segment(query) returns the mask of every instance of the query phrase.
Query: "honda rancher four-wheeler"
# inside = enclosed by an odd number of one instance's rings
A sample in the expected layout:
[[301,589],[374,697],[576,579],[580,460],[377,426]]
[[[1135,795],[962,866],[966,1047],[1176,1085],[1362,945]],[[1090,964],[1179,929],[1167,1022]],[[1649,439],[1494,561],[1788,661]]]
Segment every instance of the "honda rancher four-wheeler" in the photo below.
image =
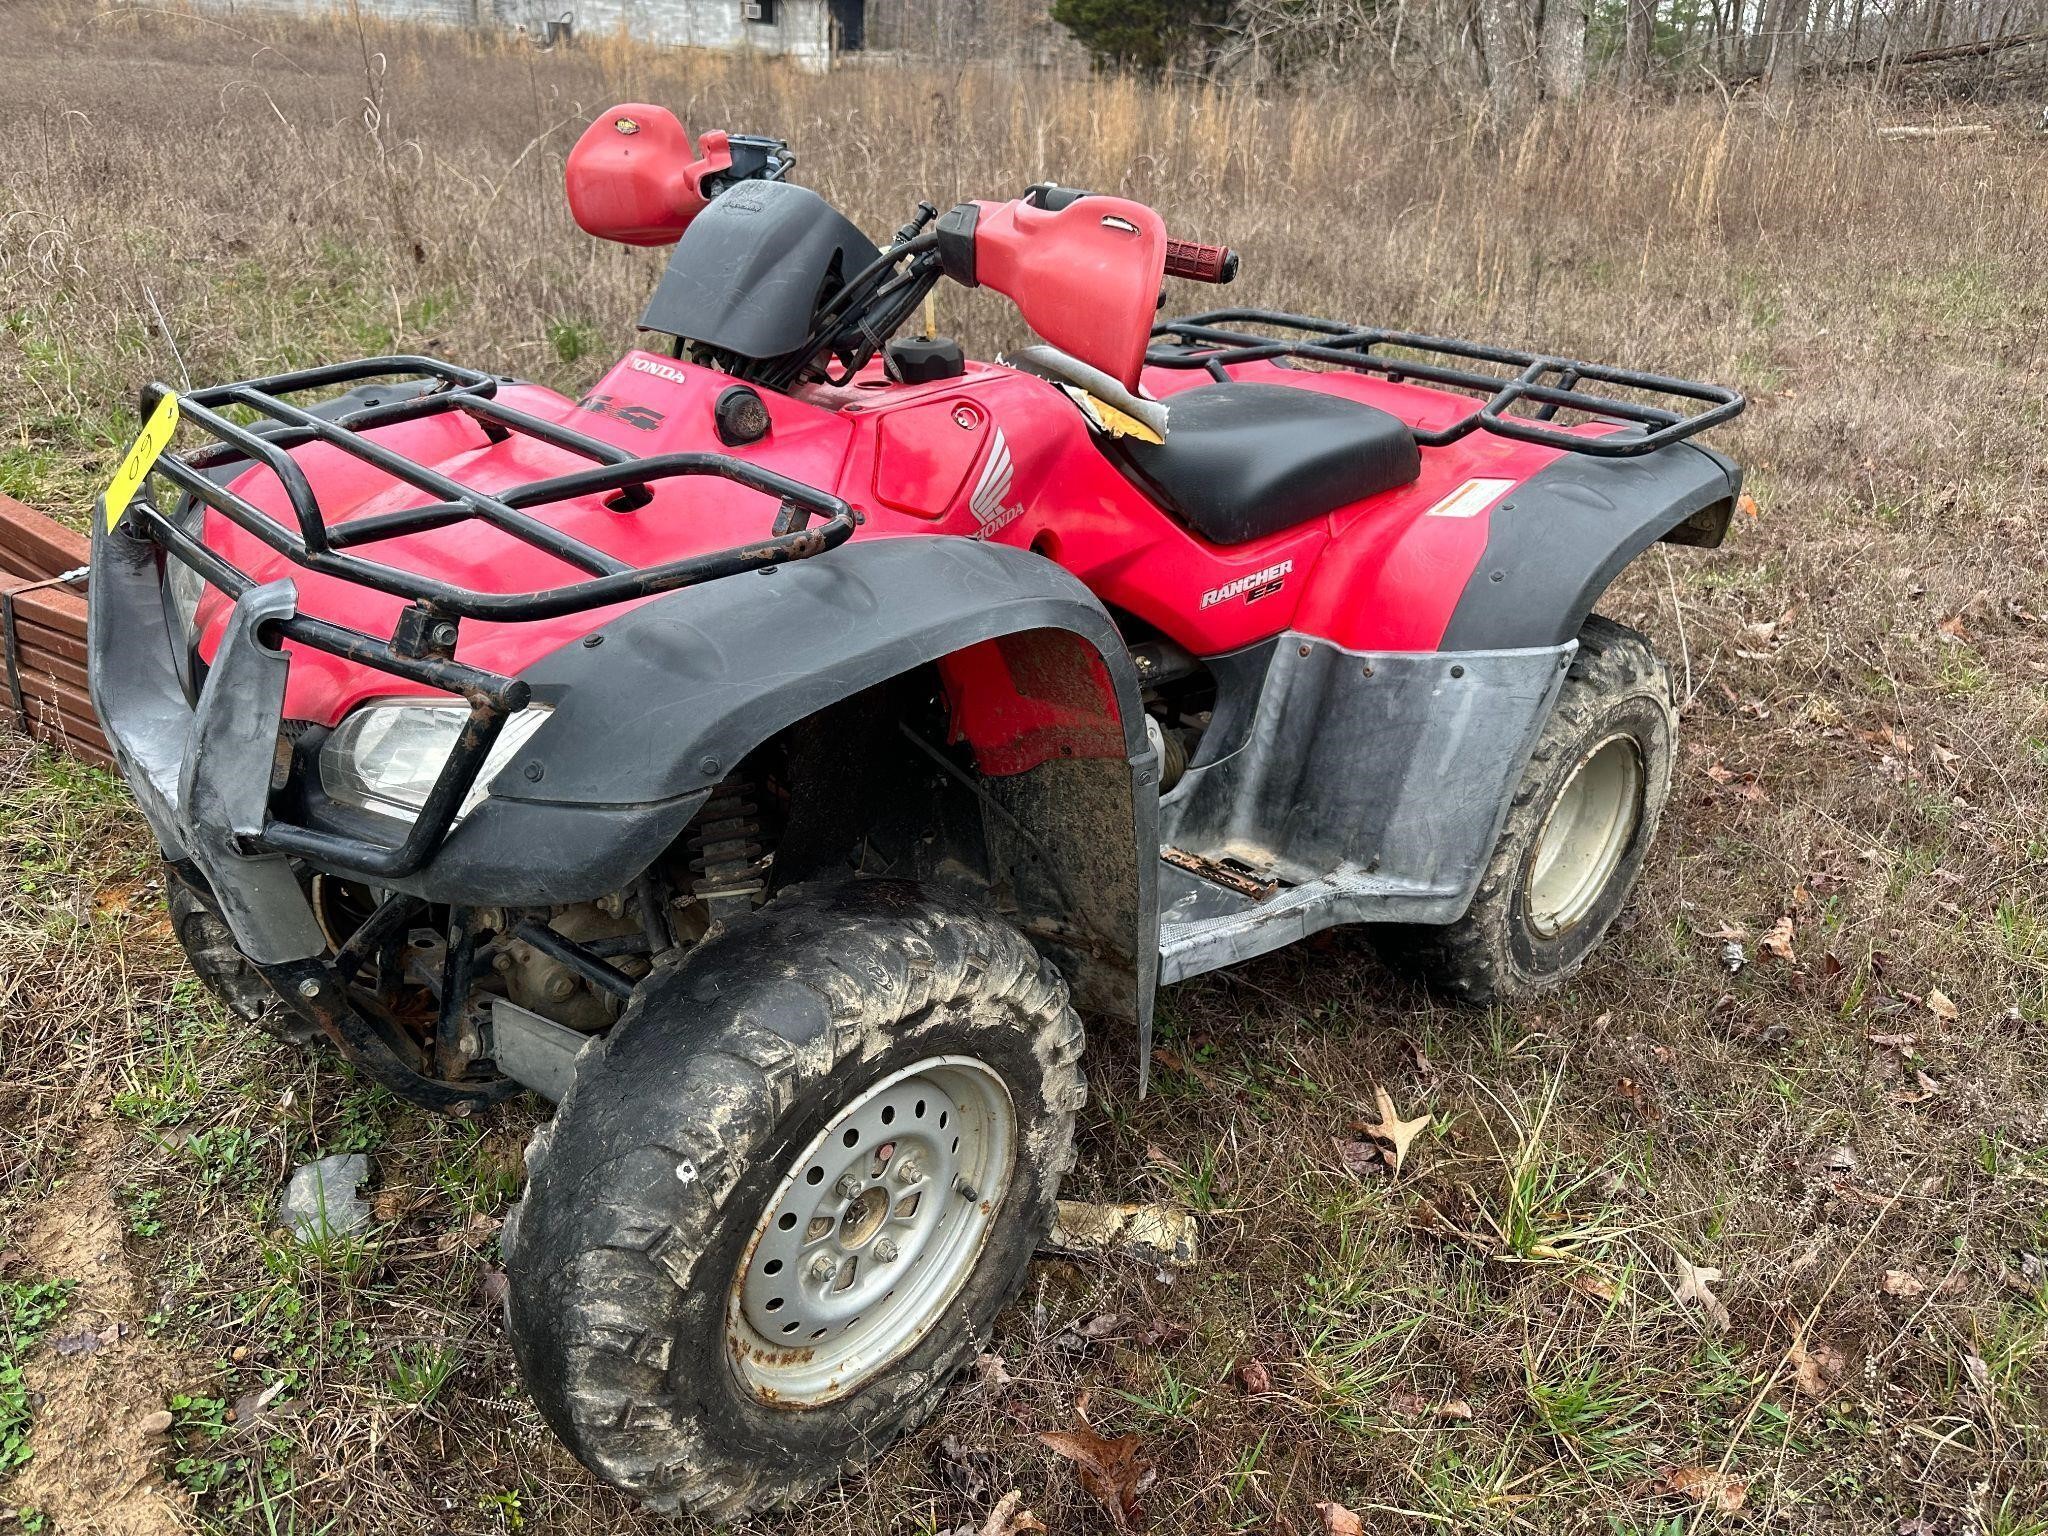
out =
[[[240,1015],[297,1041],[321,1040],[400,1095],[461,1116],[525,1087],[556,1102],[504,1241],[516,1355],[545,1418],[598,1475],[654,1505],[728,1515],[800,1497],[930,1413],[1011,1296],[1048,1224],[1084,1097],[1081,1012],[1123,1022],[1142,1086],[1155,989],[1343,924],[1374,924],[1389,954],[1471,1001],[1511,1000],[1572,973],[1611,924],[1639,872],[1668,790],[1675,722],[1666,673],[1642,636],[1592,611],[1619,570],[1651,543],[1718,544],[1738,497],[1739,471],[1690,439],[1741,410],[1732,391],[1608,366],[1288,314],[1228,308],[1155,325],[1163,277],[1228,281],[1231,252],[1172,240],[1140,203],[1041,184],[1014,201],[919,208],[882,249],[788,172],[780,141],[707,133],[697,145],[655,105],[602,114],[568,158],[570,207],[592,235],[674,249],[630,352],[582,399],[427,357],[384,357],[189,391],[145,387],[142,435],[103,498],[92,559],[91,688],[110,743],[165,853],[173,921],[197,969]],[[1041,342],[987,364],[913,323],[941,279],[1006,295]]]

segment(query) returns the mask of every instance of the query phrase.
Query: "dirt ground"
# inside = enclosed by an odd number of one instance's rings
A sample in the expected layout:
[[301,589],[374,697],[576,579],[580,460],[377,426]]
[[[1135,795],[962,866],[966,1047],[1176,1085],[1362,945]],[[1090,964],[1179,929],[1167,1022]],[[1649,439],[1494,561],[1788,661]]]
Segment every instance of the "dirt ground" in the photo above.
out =
[[[978,1531],[1009,1492],[1056,1533],[1110,1530],[1111,1517],[1042,1434],[1088,1421],[1153,1469],[1140,1498],[1151,1530],[1317,1533],[1345,1506],[1373,1532],[1801,1532],[2014,1536],[2048,1534],[2048,221],[2048,144],[2014,108],[1985,140],[1878,144],[1901,107],[1869,96],[1581,103],[1493,137],[1456,106],[1383,91],[1301,102],[1112,82],[859,69],[822,81],[755,64],[593,45],[551,56],[455,38],[37,2],[7,11],[18,90],[0,94],[0,489],[75,518],[131,433],[139,380],[234,378],[324,358],[423,349],[580,389],[626,341],[659,259],[583,241],[560,206],[560,156],[589,113],[617,98],[674,102],[692,125],[778,132],[799,145],[803,176],[870,229],[894,228],[918,197],[1001,196],[1047,175],[1155,201],[1174,229],[1236,244],[1245,269],[1232,298],[1572,351],[1737,384],[1753,404],[1717,441],[1749,467],[1759,508],[1715,553],[1652,550],[1604,605],[1654,635],[1680,683],[1684,741],[1667,826],[1644,884],[1603,956],[1553,1001],[1474,1016],[1391,976],[1359,937],[1340,934],[1165,993],[1152,1095],[1137,1099],[1130,1040],[1094,1032],[1076,1197],[1173,1201],[1201,1223],[1198,1268],[1047,1259],[939,1420],[770,1532]],[[0,736],[0,1350],[0,1531],[629,1531],[663,1526],[594,1484],[548,1437],[520,1388],[499,1319],[498,1223],[518,1191],[530,1103],[457,1125],[413,1112],[349,1073],[234,1027],[185,974],[168,936],[144,830],[115,782]],[[369,1236],[308,1253],[275,1220],[288,1170],[315,1155],[358,1149],[374,1159]],[[1380,1089],[1419,1130],[1396,1177],[1365,1142]],[[1014,338],[992,301],[946,296],[941,320],[981,350]]]
[[32,1455],[10,1492],[21,1506],[46,1513],[57,1530],[100,1530],[111,1536],[156,1536],[190,1529],[193,1501],[165,1478],[162,1457],[164,1424],[152,1422],[171,1393],[171,1363],[145,1326],[146,1305],[127,1261],[125,1224],[115,1199],[112,1181],[126,1136],[110,1117],[85,1124],[70,1171],[52,1189],[28,1227],[15,1265],[35,1273],[78,1279],[60,1336],[35,1364],[30,1378],[41,1400],[30,1443]]

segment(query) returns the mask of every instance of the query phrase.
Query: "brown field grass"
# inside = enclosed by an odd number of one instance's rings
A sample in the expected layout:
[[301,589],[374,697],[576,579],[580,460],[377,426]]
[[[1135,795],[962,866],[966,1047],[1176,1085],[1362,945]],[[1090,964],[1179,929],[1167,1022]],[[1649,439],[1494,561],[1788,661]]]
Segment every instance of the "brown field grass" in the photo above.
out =
[[[1583,102],[1493,141],[1459,107],[1380,85],[1302,101],[1007,74],[856,69],[818,80],[760,63],[599,45],[551,55],[463,37],[21,2],[8,7],[0,123],[0,488],[76,518],[128,435],[142,378],[217,380],[366,351],[430,350],[575,389],[624,344],[660,261],[578,236],[560,198],[560,159],[587,115],[620,97],[669,102],[691,123],[788,136],[806,179],[872,231],[894,228],[916,199],[1004,194],[1045,176],[1145,198],[1180,232],[1236,244],[1246,270],[1231,298],[1566,350],[1739,384],[1754,405],[1719,441],[1749,467],[1762,513],[1713,554],[1651,554],[1607,604],[1655,635],[1683,678],[1685,747],[1661,850],[1622,930],[1572,988],[1545,1006],[1476,1017],[1442,1009],[1341,936],[1167,992],[1157,1092],[1137,1100],[1128,1041],[1104,1030],[1093,1045],[1077,1194],[1182,1201],[1201,1214],[1204,1263],[1169,1279],[1137,1265],[1044,1263],[993,1343],[1009,1381],[962,1385],[937,1423],[774,1532],[972,1530],[1012,1487],[1055,1533],[1105,1529],[1106,1517],[1034,1433],[1071,1424],[1081,1394],[1104,1432],[1137,1432],[1160,1470],[1145,1499],[1155,1531],[1315,1531],[1330,1499],[1386,1532],[2048,1532],[2048,202],[2048,142],[1873,143],[1877,100]],[[112,780],[0,739],[0,1506],[22,1530],[469,1531],[654,1528],[555,1447],[522,1395],[488,1289],[530,1110],[446,1124],[230,1027],[184,972],[162,922],[145,833]],[[292,1163],[352,1146],[374,1152],[379,1225],[371,1242],[308,1258],[277,1236],[273,1207]],[[1398,1180],[1349,1176],[1340,1153],[1378,1085],[1433,1122]],[[944,321],[983,348],[1011,334],[991,303],[948,295]],[[1747,1490],[1732,1512],[1671,1492],[1683,1468],[1719,1469]],[[1673,1294],[1681,1260],[1718,1269],[1727,1325]],[[9,1437],[33,1408],[33,1459],[7,1482]]]

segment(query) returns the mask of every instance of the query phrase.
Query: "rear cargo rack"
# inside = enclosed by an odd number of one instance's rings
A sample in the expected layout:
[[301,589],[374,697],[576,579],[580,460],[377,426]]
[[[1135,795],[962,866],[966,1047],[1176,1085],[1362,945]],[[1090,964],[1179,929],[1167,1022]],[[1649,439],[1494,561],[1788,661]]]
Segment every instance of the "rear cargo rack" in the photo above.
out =
[[[270,819],[253,844],[389,878],[416,873],[450,829],[507,717],[530,702],[527,684],[454,659],[461,619],[524,623],[607,606],[820,554],[850,538],[860,517],[835,495],[724,454],[692,452],[642,457],[497,400],[498,378],[431,358],[391,355],[182,392],[154,382],[141,391],[142,420],[167,396],[176,395],[180,420],[203,428],[215,441],[193,453],[161,455],[151,470],[298,566],[409,600],[388,639],[299,613],[266,626],[266,643],[286,639],[463,698],[471,716],[419,815],[396,846]],[[530,515],[539,508],[600,494],[620,513],[645,504],[654,483],[689,475],[721,477],[773,498],[779,504],[766,539],[648,567],[633,566]],[[583,572],[583,579],[513,595],[472,590],[348,552],[390,539],[470,521],[482,522]],[[591,467],[492,492],[479,492],[362,434],[372,429],[449,413],[470,417],[493,442],[521,433],[588,460]],[[315,443],[332,447],[433,498],[421,505],[330,524],[293,449]],[[237,600],[258,584],[155,505],[145,492],[132,503],[123,525]],[[228,487],[238,465],[261,465],[275,475],[289,502],[291,522],[280,521]],[[329,418],[284,397],[373,382],[389,386],[389,395]],[[245,425],[222,413],[238,408],[258,419]]]
[[[1151,366],[1205,370],[1222,382],[1231,366],[1256,361],[1289,358],[1383,376],[1394,382],[1413,381],[1486,396],[1478,410],[1445,428],[1411,434],[1420,447],[1441,447],[1477,431],[1594,457],[1627,458],[1650,453],[1735,418],[1747,403],[1738,392],[1718,386],[1612,366],[1447,338],[1359,326],[1328,319],[1255,309],[1222,309],[1168,321],[1156,327],[1146,361]],[[1641,434],[1584,435],[1550,423],[1565,409],[1642,428]],[[1619,400],[1583,389],[1587,383],[1620,387],[1650,395],[1703,404],[1708,408],[1685,413],[1647,400]],[[1510,415],[1510,409],[1527,401],[1536,408],[1531,415]],[[1297,334],[1275,336],[1241,329],[1247,325]],[[1474,364],[1519,370],[1512,374],[1483,371]]]

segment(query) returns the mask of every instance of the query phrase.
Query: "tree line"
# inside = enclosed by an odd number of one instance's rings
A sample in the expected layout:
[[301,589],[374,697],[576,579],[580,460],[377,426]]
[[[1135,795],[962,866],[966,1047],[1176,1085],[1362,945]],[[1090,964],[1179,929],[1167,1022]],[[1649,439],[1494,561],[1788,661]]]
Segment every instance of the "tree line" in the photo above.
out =
[[1250,75],[1345,78],[1384,69],[1483,88],[1498,111],[1511,116],[1536,100],[1576,95],[1595,82],[1635,85],[1659,81],[1750,85],[1783,95],[1816,76],[1882,73],[1940,61],[1993,60],[2021,47],[2041,56],[2048,77],[2048,0],[1054,0],[1049,13],[1101,66],[1155,76],[1190,74],[1210,79]]

